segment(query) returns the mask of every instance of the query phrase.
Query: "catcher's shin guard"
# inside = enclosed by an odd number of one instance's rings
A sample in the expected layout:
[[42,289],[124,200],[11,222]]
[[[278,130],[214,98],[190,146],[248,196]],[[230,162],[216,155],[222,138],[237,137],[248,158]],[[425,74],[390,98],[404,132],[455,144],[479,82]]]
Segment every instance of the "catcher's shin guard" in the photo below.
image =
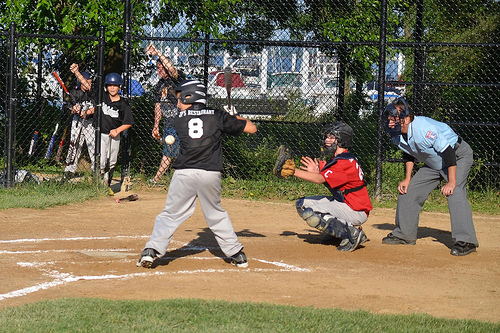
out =
[[321,231],[334,237],[340,238],[345,231],[345,224],[333,216],[326,221],[322,215],[313,211],[312,208],[307,208],[303,210],[301,217],[308,223],[308,225]]

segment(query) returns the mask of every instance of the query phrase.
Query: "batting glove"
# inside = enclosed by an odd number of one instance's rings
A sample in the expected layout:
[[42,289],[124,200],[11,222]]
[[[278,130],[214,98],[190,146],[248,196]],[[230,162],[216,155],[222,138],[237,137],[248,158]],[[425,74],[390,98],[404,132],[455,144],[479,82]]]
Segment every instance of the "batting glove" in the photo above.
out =
[[230,107],[226,105],[226,106],[223,107],[225,111],[229,113],[229,114],[234,116],[238,115],[238,113],[235,107],[233,106],[235,105],[231,105]]

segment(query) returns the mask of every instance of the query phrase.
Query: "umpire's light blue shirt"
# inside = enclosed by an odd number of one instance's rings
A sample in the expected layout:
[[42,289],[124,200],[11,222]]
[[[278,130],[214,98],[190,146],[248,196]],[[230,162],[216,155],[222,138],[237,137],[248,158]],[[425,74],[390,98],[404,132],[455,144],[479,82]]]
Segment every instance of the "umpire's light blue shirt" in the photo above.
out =
[[402,135],[397,136],[392,138],[394,144],[396,144],[401,150],[414,157],[418,160],[424,163],[429,167],[435,170],[442,170],[444,166],[442,155],[448,146],[454,147],[458,140],[458,135],[446,124],[424,116],[415,116],[408,129],[407,138],[408,142],[406,142]]

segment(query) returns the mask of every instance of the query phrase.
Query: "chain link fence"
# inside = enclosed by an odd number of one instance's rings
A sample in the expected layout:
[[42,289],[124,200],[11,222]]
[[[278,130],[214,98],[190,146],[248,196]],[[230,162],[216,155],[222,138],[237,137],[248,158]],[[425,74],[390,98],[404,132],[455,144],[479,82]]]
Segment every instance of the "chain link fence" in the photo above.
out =
[[[56,70],[70,90],[78,83],[68,67],[73,63],[79,64],[81,70],[87,70],[102,89],[102,80],[98,68],[102,65],[105,73],[121,72],[128,85],[122,89],[131,104],[135,121],[121,150],[118,169],[128,166],[133,177],[147,180],[156,174],[162,158],[162,147],[152,136],[158,92],[155,88],[159,78],[156,66],[157,57],[148,56],[144,51],[151,43],[188,78],[198,78],[206,83],[210,95],[209,106],[220,108],[228,103],[224,83],[224,69],[230,67],[233,75],[231,101],[240,114],[251,119],[258,125],[258,133],[252,136],[226,137],[224,144],[224,176],[242,179],[266,179],[271,176],[275,151],[280,144],[290,145],[297,156],[320,156],[320,141],[325,124],[342,119],[352,126],[355,132],[353,152],[359,159],[369,183],[376,186],[377,195],[383,192],[381,177],[392,177],[393,162],[400,162],[400,152],[392,146],[381,125],[380,112],[386,104],[404,95],[416,113],[447,123],[474,148],[475,168],[469,185],[480,190],[500,187],[499,167],[500,123],[500,72],[499,15],[491,14],[498,2],[470,0],[466,3],[423,1],[390,3],[386,10],[373,2],[347,2],[330,13],[333,4],[310,1],[249,2],[232,4],[220,10],[231,13],[230,23],[219,19],[208,34],[204,23],[216,19],[203,16],[203,11],[195,5],[181,10],[185,15],[170,15],[181,2],[172,2],[171,7],[159,2],[151,2],[149,25],[126,29],[121,48],[123,57],[98,59],[98,38],[78,36],[39,36],[32,34],[2,32],[0,110],[3,146],[0,154],[7,165],[9,148],[15,151],[15,168],[63,174],[70,147],[71,118],[68,97],[52,74]],[[77,166],[79,174],[91,171],[92,160],[85,145]],[[15,78],[15,118],[9,118],[11,103],[9,77]],[[10,46],[13,40],[17,44],[14,73],[9,72]],[[54,132],[56,147],[62,147],[61,159],[57,157],[57,148],[47,154]],[[9,120],[15,123],[14,143],[9,141]],[[129,22],[134,22],[145,13],[131,10]],[[489,14],[482,9],[483,4],[490,9]],[[36,134],[39,138],[33,147],[32,142]]]

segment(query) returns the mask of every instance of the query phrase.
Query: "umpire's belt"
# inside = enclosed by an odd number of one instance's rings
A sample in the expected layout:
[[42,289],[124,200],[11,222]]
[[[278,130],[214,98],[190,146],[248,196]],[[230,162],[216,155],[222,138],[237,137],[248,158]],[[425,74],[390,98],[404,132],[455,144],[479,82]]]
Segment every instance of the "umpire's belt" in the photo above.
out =
[[459,146],[462,142],[461,136],[460,138],[459,136],[458,139],[455,145],[454,146],[454,150],[457,150]]

